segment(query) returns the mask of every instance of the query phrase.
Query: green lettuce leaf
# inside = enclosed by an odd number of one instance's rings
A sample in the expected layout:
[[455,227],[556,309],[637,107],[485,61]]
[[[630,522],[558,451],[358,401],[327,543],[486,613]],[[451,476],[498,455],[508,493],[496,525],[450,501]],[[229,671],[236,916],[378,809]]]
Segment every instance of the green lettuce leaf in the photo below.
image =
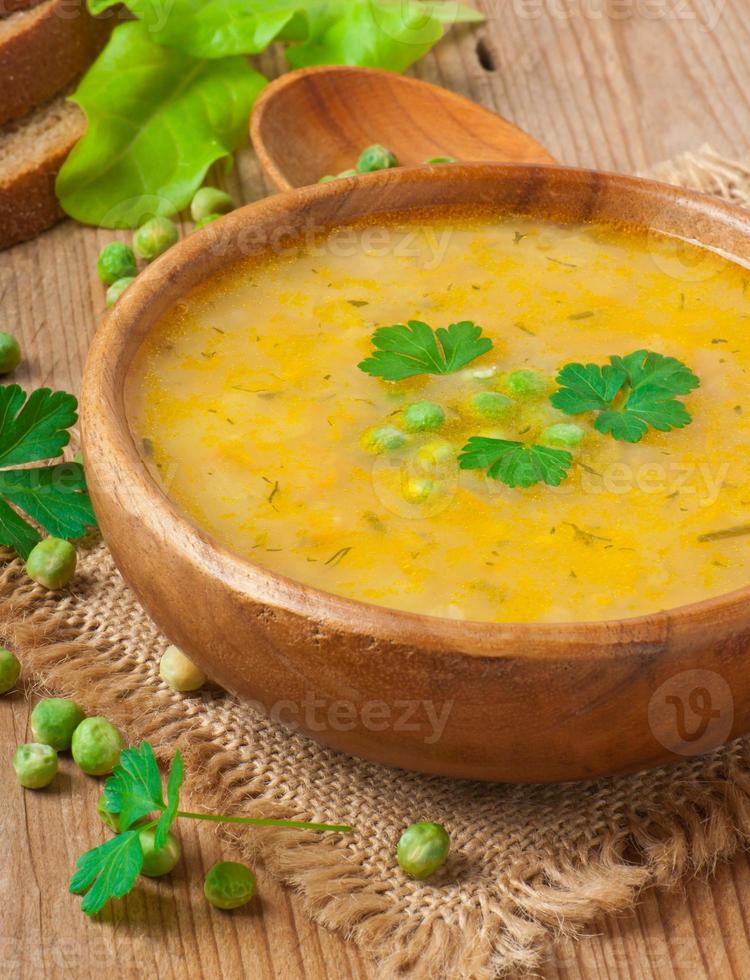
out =
[[[155,43],[172,47],[198,58],[214,59],[235,55],[260,53],[279,36],[296,15],[301,5],[299,0],[172,0],[166,5],[163,0],[127,0],[128,9],[149,28],[149,36]],[[119,0],[89,0],[89,9],[96,15],[118,4]]]
[[[198,58],[214,59],[241,54],[258,54],[275,41],[290,43],[286,57],[293,67],[321,64],[356,64],[402,71],[427,52],[443,35],[443,24],[482,21],[484,16],[472,7],[452,0],[354,0],[169,0],[127,0],[128,9],[149,28],[149,36],[155,43],[172,47]],[[116,5],[118,0],[88,0],[91,13],[99,14]]]
[[56,192],[65,212],[82,222],[107,227],[134,227],[153,214],[172,214],[186,206],[202,182],[210,165],[219,160],[228,160],[246,132],[249,110],[266,81],[241,56],[205,61],[153,42],[147,25],[133,21],[116,27],[107,46],[80,84],[73,98],[86,114],[89,127],[58,174]]
[[350,0],[344,4],[321,4],[311,10],[309,35],[303,43],[292,45],[286,51],[287,62],[294,68],[323,64],[344,64],[383,68],[398,72],[404,71],[425,54],[443,37],[443,25],[432,13],[429,4],[374,3],[369,0]]

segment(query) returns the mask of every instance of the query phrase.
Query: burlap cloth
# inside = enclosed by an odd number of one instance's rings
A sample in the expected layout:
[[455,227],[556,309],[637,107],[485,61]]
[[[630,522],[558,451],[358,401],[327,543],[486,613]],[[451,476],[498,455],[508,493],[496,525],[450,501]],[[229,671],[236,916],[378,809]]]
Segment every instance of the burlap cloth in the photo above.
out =
[[[18,560],[7,561],[0,574],[0,634],[46,688],[75,697],[84,707],[118,721],[132,741],[147,738],[166,755],[179,745],[188,759],[188,790],[194,805],[351,824],[356,832],[348,837],[276,830],[231,833],[238,854],[263,861],[269,870],[297,889],[309,914],[329,928],[342,930],[378,959],[380,977],[483,978],[535,968],[553,938],[574,934],[600,913],[631,907],[644,885],[673,883],[688,871],[707,869],[742,846],[750,835],[750,738],[743,738],[709,756],[689,759],[672,767],[631,776],[558,786],[490,785],[426,777],[369,764],[336,753],[265,719],[217,688],[192,697],[173,694],[158,678],[158,659],[166,643],[120,578],[105,547],[94,538],[81,549],[80,569],[71,592],[52,596],[28,581]],[[427,883],[408,881],[395,864],[394,847],[402,827],[419,818],[440,821],[449,830],[454,848],[448,863]],[[721,159],[707,149],[655,169],[656,176],[750,204],[750,168]]]

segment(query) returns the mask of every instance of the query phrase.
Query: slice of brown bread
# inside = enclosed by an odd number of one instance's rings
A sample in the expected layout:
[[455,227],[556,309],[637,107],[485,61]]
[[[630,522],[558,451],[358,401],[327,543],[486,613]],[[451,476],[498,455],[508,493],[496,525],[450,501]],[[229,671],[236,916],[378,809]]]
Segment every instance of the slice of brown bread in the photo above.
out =
[[0,18],[4,18],[13,13],[19,10],[28,9],[37,5],[42,0],[0,0]]
[[67,155],[85,130],[85,117],[77,106],[60,97],[36,110],[20,121],[8,124],[0,132],[0,250],[35,236],[52,225],[63,216],[56,197],[54,188],[56,175]]
[[103,46],[113,25],[113,17],[94,18],[87,11],[84,0],[45,0],[31,9],[20,11],[0,20],[0,125],[21,117],[66,89],[70,83],[88,67]]

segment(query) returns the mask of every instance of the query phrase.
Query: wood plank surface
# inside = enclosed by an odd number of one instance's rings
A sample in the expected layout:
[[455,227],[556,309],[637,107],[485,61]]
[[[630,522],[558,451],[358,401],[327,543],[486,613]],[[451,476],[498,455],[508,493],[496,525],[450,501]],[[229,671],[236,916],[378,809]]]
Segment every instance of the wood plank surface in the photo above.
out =
[[[631,172],[707,141],[723,153],[750,156],[750,32],[746,0],[481,0],[489,21],[480,27],[458,29],[415,69],[415,75],[456,90],[498,111],[537,137],[562,162]],[[153,977],[312,980],[383,977],[356,946],[308,921],[295,897],[259,870],[259,903],[227,916],[208,907],[200,892],[201,873],[224,852],[210,828],[180,827],[186,858],[169,881],[148,884],[94,923],[85,920],[66,886],[76,855],[105,838],[94,809],[100,784],[77,773],[68,760],[54,788],[41,793],[22,792],[13,781],[10,761],[15,745],[29,738],[28,713],[34,698],[20,693],[0,700],[0,978]],[[550,980],[730,980],[750,977],[750,870],[745,854],[719,867],[712,880],[694,879],[678,892],[648,892],[635,912],[594,922],[587,938],[553,948],[541,973]],[[103,291],[94,273],[97,252],[113,235],[67,224],[32,242],[0,254],[0,328],[19,335],[26,359],[14,378],[25,387],[42,383],[77,389],[90,336],[103,309]],[[249,150],[227,184],[240,201],[250,201],[265,192]],[[260,68],[273,76],[283,65],[275,51],[260,58]]]

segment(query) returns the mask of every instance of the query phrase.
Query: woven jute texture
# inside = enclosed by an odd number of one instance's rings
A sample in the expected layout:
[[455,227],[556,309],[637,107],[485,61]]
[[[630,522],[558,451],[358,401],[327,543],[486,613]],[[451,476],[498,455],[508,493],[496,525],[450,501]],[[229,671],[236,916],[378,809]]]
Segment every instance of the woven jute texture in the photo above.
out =
[[[158,678],[158,659],[167,644],[120,578],[104,545],[95,538],[83,546],[73,590],[53,596],[28,581],[18,560],[7,560],[0,573],[0,633],[46,689],[75,697],[85,708],[112,717],[133,741],[148,738],[165,758],[179,746],[187,757],[189,794],[194,805],[229,808],[250,815],[279,815],[353,825],[352,836],[272,830],[231,833],[236,853],[258,861],[299,891],[308,913],[329,928],[343,930],[379,960],[379,977],[486,978],[535,968],[555,937],[575,934],[600,913],[631,907],[644,885],[673,883],[689,871],[707,870],[750,838],[750,738],[741,739],[709,756],[687,759],[670,768],[624,777],[558,786],[489,785],[421,776],[362,762],[320,747],[300,734],[273,723],[216,688],[191,696],[174,695]],[[408,880],[394,864],[394,847],[402,827],[424,817],[444,824],[452,837],[452,858],[428,883]],[[704,150],[656,169],[658,177],[750,204],[750,170]]]

